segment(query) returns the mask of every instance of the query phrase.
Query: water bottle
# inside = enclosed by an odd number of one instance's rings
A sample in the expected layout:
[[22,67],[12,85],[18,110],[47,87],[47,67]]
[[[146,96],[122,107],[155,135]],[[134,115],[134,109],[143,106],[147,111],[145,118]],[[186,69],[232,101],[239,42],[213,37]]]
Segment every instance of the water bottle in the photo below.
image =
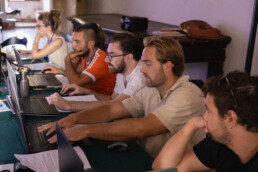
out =
[[21,72],[20,88],[20,96],[24,98],[24,97],[28,97],[29,95],[29,79],[27,77],[27,72]]

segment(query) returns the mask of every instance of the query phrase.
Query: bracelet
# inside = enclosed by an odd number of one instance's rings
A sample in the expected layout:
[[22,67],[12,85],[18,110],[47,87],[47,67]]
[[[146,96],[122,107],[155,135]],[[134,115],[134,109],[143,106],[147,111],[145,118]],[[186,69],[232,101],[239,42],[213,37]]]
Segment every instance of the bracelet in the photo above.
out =
[[61,68],[59,71],[59,74],[63,75],[63,70]]

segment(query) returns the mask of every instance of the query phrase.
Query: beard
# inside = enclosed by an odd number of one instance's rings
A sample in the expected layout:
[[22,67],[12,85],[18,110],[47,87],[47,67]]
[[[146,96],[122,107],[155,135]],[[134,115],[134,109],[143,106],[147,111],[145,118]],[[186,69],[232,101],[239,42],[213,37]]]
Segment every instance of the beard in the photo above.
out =
[[143,74],[145,78],[145,84],[149,87],[157,87],[165,83],[166,79],[164,72],[162,67],[161,67],[157,74],[155,76],[153,80],[146,74],[143,73]]
[[119,63],[118,67],[115,67],[113,64],[109,63],[108,62],[109,69],[108,67],[109,72],[114,74],[115,73],[123,73],[125,70],[125,63],[123,59],[120,64]]
[[221,129],[219,130],[223,132],[219,133],[213,133],[209,132],[207,135],[213,139],[215,141],[222,144],[229,145],[231,141],[231,135],[228,131],[226,127],[222,124],[221,124],[219,128]]

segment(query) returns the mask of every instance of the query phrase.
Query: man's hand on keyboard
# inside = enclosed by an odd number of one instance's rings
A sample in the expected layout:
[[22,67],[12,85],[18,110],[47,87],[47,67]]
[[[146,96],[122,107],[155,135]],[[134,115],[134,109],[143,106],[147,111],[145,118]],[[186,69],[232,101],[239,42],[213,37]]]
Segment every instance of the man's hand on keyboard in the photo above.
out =
[[[66,129],[64,128],[69,128],[73,127],[75,123],[75,119],[74,119],[73,115],[70,115],[58,121],[58,125],[59,124],[61,128]],[[41,132],[48,130],[47,131],[46,136],[50,135],[52,132],[56,130],[56,124],[55,122],[51,122],[51,123],[46,124],[39,127],[38,126],[38,131]]]
[[47,97],[45,97],[45,98],[50,105],[52,104],[59,108],[59,109],[64,110],[70,110],[70,105],[69,101],[68,101],[63,98],[57,93],[53,93],[53,94]]

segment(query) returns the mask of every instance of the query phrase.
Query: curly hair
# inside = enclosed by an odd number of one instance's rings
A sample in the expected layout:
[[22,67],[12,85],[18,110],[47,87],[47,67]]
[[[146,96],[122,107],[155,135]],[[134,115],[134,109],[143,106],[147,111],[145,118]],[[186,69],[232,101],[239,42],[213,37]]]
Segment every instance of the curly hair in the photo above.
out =
[[208,79],[203,88],[204,94],[210,94],[214,96],[215,105],[218,109],[219,114],[223,119],[229,110],[234,110],[238,117],[238,123],[243,126],[245,126],[248,131],[254,132],[258,132],[258,108],[257,104],[258,98],[258,76],[251,76],[247,73],[239,71],[234,71],[229,73],[229,74],[222,78],[219,76],[212,77]]
[[38,18],[38,20],[41,20],[45,26],[45,27],[50,26],[52,30],[53,33],[57,32],[57,30],[59,26],[61,23],[60,16],[60,12],[57,10],[52,10],[49,12],[40,13],[40,14]]

